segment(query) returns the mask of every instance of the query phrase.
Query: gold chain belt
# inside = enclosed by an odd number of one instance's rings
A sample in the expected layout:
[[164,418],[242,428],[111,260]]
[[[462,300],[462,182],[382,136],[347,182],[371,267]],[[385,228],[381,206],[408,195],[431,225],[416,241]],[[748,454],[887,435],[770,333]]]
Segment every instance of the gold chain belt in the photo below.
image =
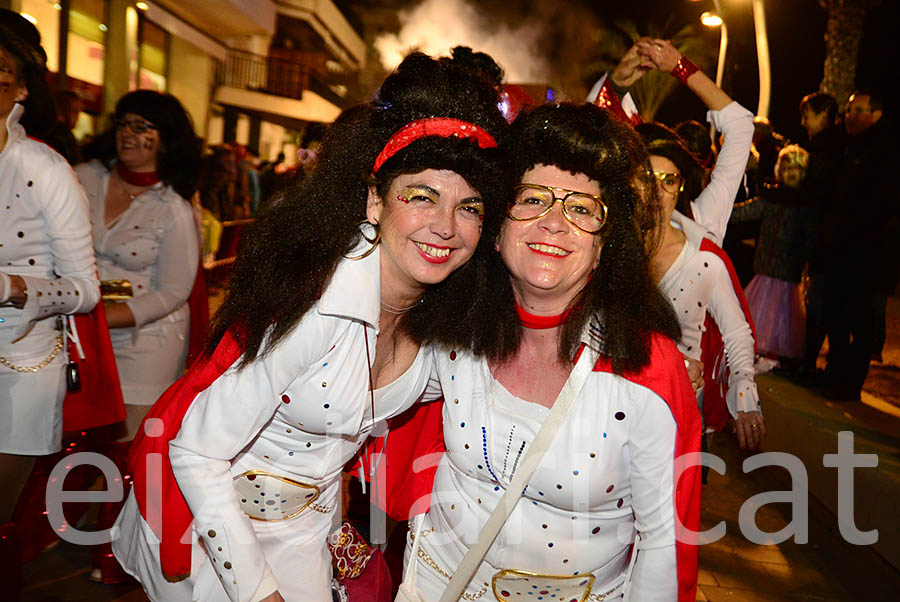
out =
[[36,373],[51,363],[57,356],[63,347],[63,337],[61,334],[56,337],[56,343],[50,354],[42,361],[38,364],[31,366],[19,366],[11,363],[4,357],[0,355],[0,364],[10,369],[20,373]]
[[[453,577],[440,567],[420,545],[418,552],[418,557],[428,566],[433,569],[448,581]],[[467,600],[476,600],[482,597],[488,590],[490,584],[484,583],[482,588],[474,594],[470,594],[464,591],[460,597]],[[435,530],[432,528],[427,531],[422,531],[422,537]],[[410,532],[410,538],[414,543],[415,537],[411,529]]]

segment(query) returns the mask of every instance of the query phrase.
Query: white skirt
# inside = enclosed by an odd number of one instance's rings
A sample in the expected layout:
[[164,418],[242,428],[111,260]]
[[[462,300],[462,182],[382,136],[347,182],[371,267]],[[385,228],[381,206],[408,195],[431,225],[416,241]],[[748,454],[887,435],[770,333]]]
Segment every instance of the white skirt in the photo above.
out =
[[183,375],[188,348],[189,309],[186,304],[164,317],[145,325],[136,332],[134,328],[124,329],[110,329],[110,336],[114,351],[124,402],[130,405],[152,405],[169,386]]
[[[52,361],[37,372],[18,372],[0,364],[0,453],[27,455],[47,455],[60,451],[62,447],[62,404],[65,394],[65,374],[66,354],[62,350]],[[39,322],[24,340],[1,348],[0,354],[16,366],[32,366],[40,364],[50,353],[56,343],[57,332]]]

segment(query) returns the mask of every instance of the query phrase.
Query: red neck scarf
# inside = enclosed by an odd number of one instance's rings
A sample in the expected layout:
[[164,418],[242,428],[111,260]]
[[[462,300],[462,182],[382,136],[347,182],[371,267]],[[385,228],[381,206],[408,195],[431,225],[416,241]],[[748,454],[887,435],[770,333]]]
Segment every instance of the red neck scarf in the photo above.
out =
[[561,314],[550,316],[540,316],[532,314],[523,309],[517,302],[515,306],[520,321],[525,328],[536,329],[548,329],[557,327],[565,323],[569,315],[570,309]]
[[131,170],[124,166],[121,162],[117,162],[116,165],[117,174],[123,181],[133,186],[146,187],[152,186],[160,181],[160,177],[156,171],[148,172],[136,172]]

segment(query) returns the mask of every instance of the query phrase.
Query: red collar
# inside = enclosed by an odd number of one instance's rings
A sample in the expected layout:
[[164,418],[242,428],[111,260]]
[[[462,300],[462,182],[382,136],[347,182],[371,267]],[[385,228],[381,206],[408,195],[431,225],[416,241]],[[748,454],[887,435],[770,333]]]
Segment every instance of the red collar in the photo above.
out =
[[152,186],[160,181],[160,177],[156,171],[148,172],[136,172],[131,170],[124,166],[121,162],[116,162],[117,175],[125,182],[134,186],[147,187]]
[[558,327],[565,322],[569,315],[571,310],[567,310],[561,314],[550,316],[540,316],[529,313],[516,303],[515,307],[520,321],[525,328],[536,329],[546,329]]

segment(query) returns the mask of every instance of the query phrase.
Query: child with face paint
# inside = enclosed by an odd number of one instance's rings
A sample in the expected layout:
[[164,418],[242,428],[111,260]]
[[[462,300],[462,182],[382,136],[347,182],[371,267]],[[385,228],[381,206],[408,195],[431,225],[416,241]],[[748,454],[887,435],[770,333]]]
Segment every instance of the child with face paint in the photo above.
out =
[[776,185],[765,189],[764,195],[743,203],[735,204],[731,222],[761,221],[759,240],[754,257],[754,270],[756,274],[746,288],[745,292],[757,333],[757,352],[791,360],[803,358],[805,342],[805,313],[800,286],[804,264],[811,258],[816,241],[817,223],[817,212],[815,207],[804,201],[798,189],[806,171],[809,153],[799,145],[789,145],[780,151],[775,168]]

